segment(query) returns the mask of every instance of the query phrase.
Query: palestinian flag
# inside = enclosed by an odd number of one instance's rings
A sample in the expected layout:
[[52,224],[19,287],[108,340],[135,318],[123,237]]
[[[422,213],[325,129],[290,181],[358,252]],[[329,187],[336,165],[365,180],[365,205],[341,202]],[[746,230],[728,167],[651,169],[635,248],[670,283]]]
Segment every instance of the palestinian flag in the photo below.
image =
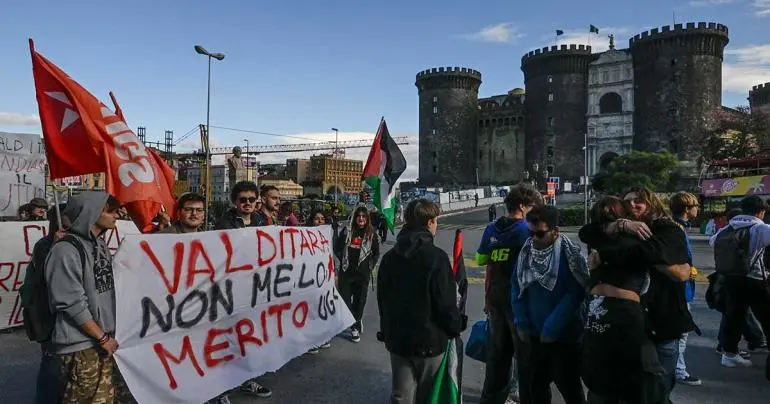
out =
[[389,134],[384,117],[381,121],[362,175],[362,180],[374,190],[373,203],[384,216],[389,230],[394,233],[396,209],[395,190],[396,182],[406,168],[407,164],[404,156],[396,143]]
[[[462,404],[462,379],[463,339],[459,336],[449,341],[440,367],[434,380],[433,389],[430,404]],[[453,252],[453,264],[452,268],[454,277],[457,284],[457,302],[461,313],[465,315],[465,306],[467,299],[467,292],[468,284],[462,248],[462,230],[457,228],[455,238]]]

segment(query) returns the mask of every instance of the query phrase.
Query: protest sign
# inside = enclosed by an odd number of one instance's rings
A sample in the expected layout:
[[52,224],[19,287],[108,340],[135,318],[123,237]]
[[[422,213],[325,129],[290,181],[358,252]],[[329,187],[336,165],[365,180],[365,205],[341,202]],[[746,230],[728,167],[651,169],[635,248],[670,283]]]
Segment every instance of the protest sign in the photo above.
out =
[[21,134],[0,132],[0,217],[15,217],[19,207],[34,198],[45,196],[45,168],[46,160],[42,138],[35,134]]
[[[23,282],[28,262],[31,258],[33,249],[36,242],[47,234],[48,221],[32,221],[30,222],[0,222],[0,237],[3,241],[3,248],[0,252],[0,329],[14,327],[23,325],[22,307],[18,292]],[[140,233],[132,221],[117,221],[117,229],[106,232],[104,236],[113,253],[118,249],[121,238],[128,234],[136,234]]]
[[120,345],[115,358],[134,397],[141,403],[201,403],[254,377],[279,369],[291,359],[307,352],[309,348],[328,341],[353,323],[354,319],[334,286],[331,226],[307,228],[270,226],[219,231],[168,235],[162,234],[131,236],[124,239],[113,261],[117,306],[117,339]]

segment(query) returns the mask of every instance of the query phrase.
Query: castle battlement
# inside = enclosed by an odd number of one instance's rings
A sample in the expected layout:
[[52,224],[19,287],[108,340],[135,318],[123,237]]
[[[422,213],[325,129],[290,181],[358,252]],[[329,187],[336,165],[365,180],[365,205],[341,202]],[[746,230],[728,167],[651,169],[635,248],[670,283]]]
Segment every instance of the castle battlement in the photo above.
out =
[[438,68],[433,68],[424,70],[417,73],[416,78],[417,81],[439,76],[445,77],[448,76],[464,76],[481,80],[481,73],[478,71],[470,68],[460,67],[440,67]]
[[753,86],[749,93],[749,102],[752,107],[766,106],[770,105],[770,82],[766,83]]
[[531,51],[524,55],[521,60],[523,64],[532,59],[543,57],[573,55],[591,55],[591,47],[586,45],[569,44],[569,45],[563,44],[565,45],[545,47]]
[[762,93],[766,92],[770,93],[770,82],[766,83],[753,86],[751,90],[750,89],[750,94],[757,93]]
[[706,35],[712,35],[723,36],[726,40],[729,35],[728,26],[713,22],[690,22],[685,24],[675,24],[673,27],[668,25],[642,32],[629,39],[629,47],[633,47],[645,42],[674,37],[701,36]]

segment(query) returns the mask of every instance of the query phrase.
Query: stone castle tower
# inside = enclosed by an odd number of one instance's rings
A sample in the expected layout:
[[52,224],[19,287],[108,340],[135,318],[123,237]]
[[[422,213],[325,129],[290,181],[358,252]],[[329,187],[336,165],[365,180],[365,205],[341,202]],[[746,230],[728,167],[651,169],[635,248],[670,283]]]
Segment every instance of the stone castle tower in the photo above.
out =
[[533,163],[544,164],[548,173],[568,178],[581,177],[583,170],[583,149],[586,130],[588,67],[592,59],[591,48],[583,45],[563,45],[531,51],[521,58],[521,69],[524,74],[526,96],[525,109],[526,113],[525,124],[526,166],[530,167]]
[[755,86],[753,86],[749,93],[749,103],[752,113],[757,112],[761,112],[766,114],[770,114],[770,82],[762,84]]
[[701,22],[667,26],[639,34],[628,41],[632,56],[635,81],[634,98],[635,107],[633,144],[636,150],[653,151],[668,149],[682,160],[689,160],[692,155],[689,145],[691,139],[703,133],[713,122],[715,114],[711,112],[721,107],[723,53],[729,39],[727,27],[721,24]]
[[[633,150],[658,151],[665,148],[677,154],[682,161],[694,160],[687,140],[698,136],[711,125],[715,110],[721,107],[721,78],[723,53],[728,41],[728,28],[721,24],[700,22],[666,26],[639,34],[629,40],[629,48],[594,54],[589,46],[575,44],[546,47],[525,54],[521,59],[526,91],[517,98],[524,116],[523,152],[494,152],[489,147],[505,148],[515,143],[517,126],[521,126],[510,94],[477,99],[482,74],[472,69],[449,68],[431,69],[418,73],[416,84],[419,90],[419,126],[420,182],[426,185],[475,184],[477,172],[481,172],[482,183],[501,184],[521,179],[521,173],[503,173],[490,167],[503,165],[516,169],[527,169],[535,163],[563,181],[577,182],[584,172],[584,145],[588,136],[591,172],[595,174],[601,160],[605,165],[612,156],[625,154]],[[494,142],[496,134],[487,129],[490,122],[501,125],[500,114],[506,104],[511,109],[501,123],[513,136],[510,141]],[[753,88],[750,98],[754,104],[770,107],[770,84]]]
[[415,84],[418,89],[419,99],[419,176],[421,181],[430,184],[472,184],[476,182],[476,139],[478,115],[478,91],[481,84],[481,73],[475,70],[457,67],[442,67],[423,71],[417,74]]

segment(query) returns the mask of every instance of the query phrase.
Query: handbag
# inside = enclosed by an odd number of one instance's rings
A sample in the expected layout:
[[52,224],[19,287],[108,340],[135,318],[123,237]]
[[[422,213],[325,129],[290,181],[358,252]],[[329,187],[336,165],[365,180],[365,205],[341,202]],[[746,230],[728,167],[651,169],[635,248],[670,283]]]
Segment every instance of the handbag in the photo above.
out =
[[486,362],[486,350],[488,338],[488,320],[484,319],[476,322],[472,327],[471,332],[465,347],[465,354],[471,358],[481,362]]

